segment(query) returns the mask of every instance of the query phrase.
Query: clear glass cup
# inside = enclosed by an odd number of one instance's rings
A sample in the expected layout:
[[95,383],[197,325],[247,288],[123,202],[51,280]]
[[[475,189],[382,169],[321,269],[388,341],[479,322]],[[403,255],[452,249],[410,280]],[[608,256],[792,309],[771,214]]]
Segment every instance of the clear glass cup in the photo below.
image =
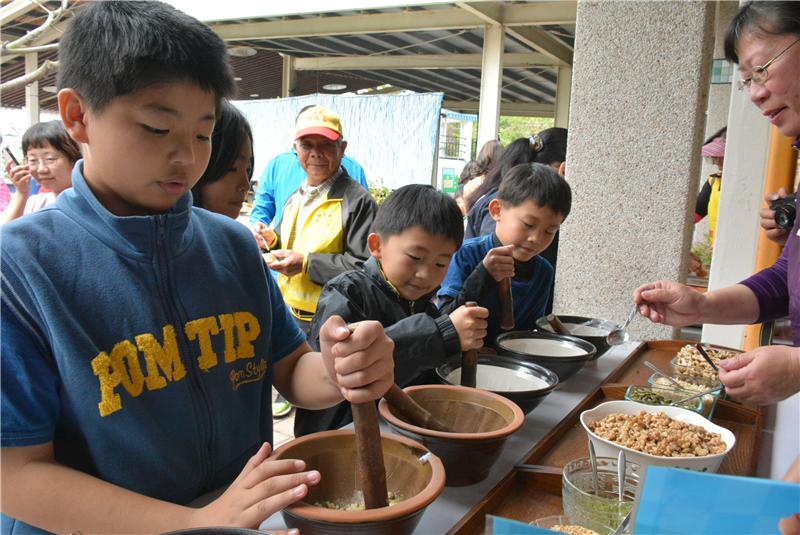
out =
[[[619,502],[618,495],[619,484],[617,472],[617,459],[605,457],[597,457],[597,487],[595,489],[590,458],[578,458],[566,464],[563,470],[562,485],[562,501],[565,515],[569,517],[570,522],[595,531],[601,535],[612,534],[622,522],[627,514],[634,510],[636,490],[643,476],[640,465],[633,462],[626,462],[623,486],[623,501]],[[631,533],[630,527],[623,533]]]

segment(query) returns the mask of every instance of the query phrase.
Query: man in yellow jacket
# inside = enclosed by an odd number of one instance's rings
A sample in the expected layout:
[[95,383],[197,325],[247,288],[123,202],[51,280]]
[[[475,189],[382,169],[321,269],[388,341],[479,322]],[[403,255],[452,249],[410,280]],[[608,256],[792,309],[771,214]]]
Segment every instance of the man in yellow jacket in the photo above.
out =
[[368,192],[348,175],[341,163],[347,144],[344,140],[340,118],[336,113],[323,106],[314,106],[300,113],[297,120],[294,146],[300,163],[307,176],[299,188],[288,198],[274,235],[267,238],[271,251],[269,267],[279,273],[278,286],[298,325],[307,333],[323,286],[330,279],[341,273],[360,268],[369,255],[367,237],[377,210],[377,205]]

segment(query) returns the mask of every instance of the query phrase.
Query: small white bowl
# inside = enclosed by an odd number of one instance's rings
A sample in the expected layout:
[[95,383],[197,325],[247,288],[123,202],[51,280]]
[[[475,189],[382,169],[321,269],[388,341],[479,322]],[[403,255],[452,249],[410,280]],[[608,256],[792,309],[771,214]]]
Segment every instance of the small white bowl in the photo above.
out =
[[[616,458],[620,450],[625,451],[626,459],[637,463],[644,468],[648,466],[662,466],[682,468],[703,472],[716,472],[725,456],[730,452],[735,443],[735,437],[732,432],[711,422],[695,412],[678,407],[664,406],[654,406],[626,400],[616,400],[603,403],[592,409],[581,413],[580,421],[594,446],[597,456]],[[600,437],[589,429],[588,424],[601,419],[611,414],[618,413],[628,415],[637,415],[641,410],[650,413],[657,413],[661,412],[674,419],[685,423],[697,425],[709,431],[720,434],[723,441],[727,446],[724,452],[700,457],[670,457],[653,455],[641,452]]]

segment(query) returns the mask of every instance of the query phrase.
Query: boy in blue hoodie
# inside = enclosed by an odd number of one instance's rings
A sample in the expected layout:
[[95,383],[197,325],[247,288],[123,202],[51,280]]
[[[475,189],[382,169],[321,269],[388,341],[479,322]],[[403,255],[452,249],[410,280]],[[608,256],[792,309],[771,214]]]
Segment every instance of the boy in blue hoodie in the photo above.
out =
[[[59,110],[68,133],[83,146],[84,159],[75,165],[72,189],[63,193],[54,206],[2,227],[2,433],[2,533],[71,532],[163,532],[187,527],[219,525],[257,527],[267,516],[302,497],[321,477],[296,460],[270,461],[272,384],[299,407],[322,408],[347,399],[359,403],[379,398],[393,382],[392,344],[375,321],[357,325],[352,335],[339,317],[322,327],[320,353],[312,352],[287,310],[248,229],[225,217],[192,207],[190,189],[206,168],[219,100],[233,92],[233,82],[224,43],[207,26],[159,2],[95,2],[79,11],[59,44]],[[226,492],[205,507],[194,509],[185,505],[205,493],[228,484]]]
[[536,163],[527,163],[512,167],[502,180],[497,197],[488,204],[489,214],[496,223],[495,232],[466,240],[454,256],[438,294],[440,310],[447,313],[466,301],[474,301],[490,310],[486,345],[491,347],[500,331],[500,310],[498,294],[498,282],[506,277],[511,279],[515,325],[516,330],[534,329],[536,319],[544,314],[554,281],[554,270],[552,265],[540,255],[551,243],[571,208],[571,188],[552,166]]

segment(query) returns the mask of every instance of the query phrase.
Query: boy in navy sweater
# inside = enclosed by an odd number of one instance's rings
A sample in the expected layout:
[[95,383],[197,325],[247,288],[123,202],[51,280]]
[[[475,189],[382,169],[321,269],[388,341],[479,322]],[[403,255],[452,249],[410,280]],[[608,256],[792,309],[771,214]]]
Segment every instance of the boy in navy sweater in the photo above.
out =
[[489,213],[496,223],[495,233],[466,240],[453,259],[439,293],[441,311],[448,312],[466,301],[474,301],[489,310],[487,345],[493,345],[496,337],[500,332],[500,315],[497,283],[504,278],[511,278],[515,323],[515,330],[534,329],[536,319],[543,315],[554,280],[554,270],[549,262],[538,255],[548,247],[571,209],[571,190],[567,182],[550,166],[534,163],[514,166],[503,179],[497,197],[489,203]]
[[[455,200],[429,186],[409,184],[393,192],[380,207],[367,241],[371,256],[362,269],[342,274],[329,281],[323,289],[311,328],[309,340],[313,347],[319,347],[321,328],[330,316],[337,315],[349,323],[370,319],[379,321],[395,344],[394,358],[396,382],[402,386],[418,382],[431,382],[430,373],[449,358],[458,356],[461,351],[480,347],[486,332],[487,311],[480,307],[459,307],[449,314],[440,313],[431,301],[446,272],[451,259],[463,239],[462,215]],[[295,436],[341,427],[353,420],[349,405],[343,403],[328,409],[315,411],[299,409],[295,415]]]
[[[333,318],[320,329],[320,353],[312,352],[287,310],[248,229],[226,217],[192,207],[190,189],[208,165],[212,129],[221,98],[231,94],[234,86],[224,44],[207,26],[159,2],[91,2],[77,14],[59,44],[58,106],[66,129],[83,148],[84,158],[73,169],[73,188],[60,195],[55,205],[2,228],[2,440],[3,533],[82,532],[155,533],[196,526],[258,526],[267,516],[306,495],[321,476],[296,460],[270,461],[272,384],[297,406],[323,408],[347,399],[361,403],[379,398],[393,382],[392,344],[377,322],[359,324],[351,335],[340,318]],[[185,506],[198,496],[229,484],[224,494],[201,509]]]

